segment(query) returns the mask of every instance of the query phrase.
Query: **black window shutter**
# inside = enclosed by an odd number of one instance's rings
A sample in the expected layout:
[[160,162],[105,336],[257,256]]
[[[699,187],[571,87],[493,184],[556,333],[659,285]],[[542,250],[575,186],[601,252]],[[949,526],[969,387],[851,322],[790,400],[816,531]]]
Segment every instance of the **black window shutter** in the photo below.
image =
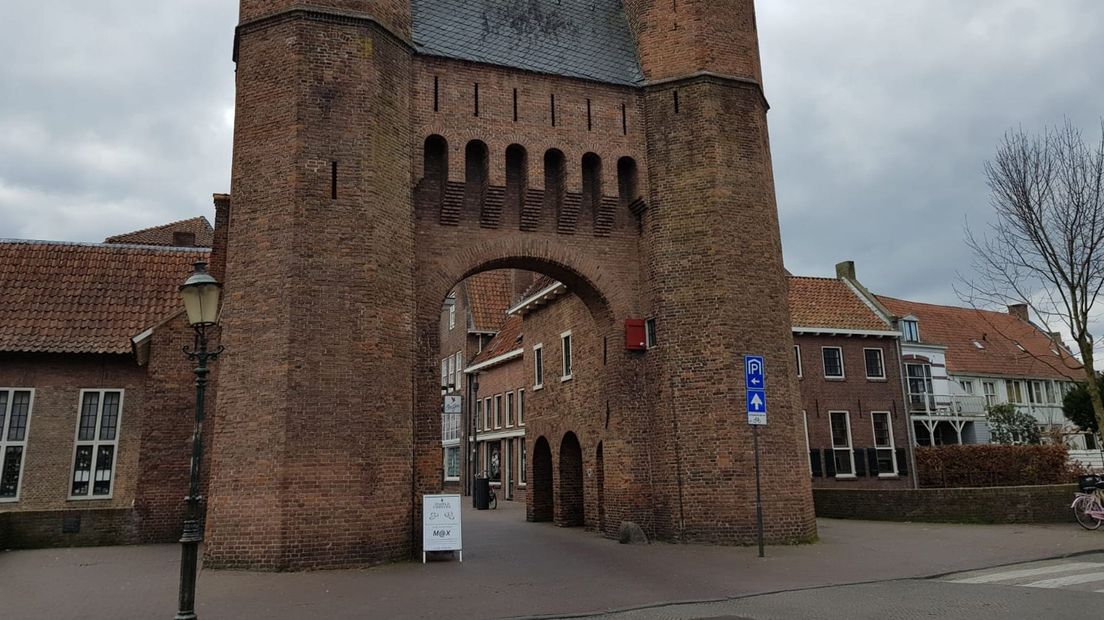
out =
[[864,451],[861,449],[856,449],[853,451],[855,466],[855,472],[856,476],[866,476],[866,463]]
[[908,475],[909,471],[908,466],[908,460],[906,450],[902,448],[898,448],[896,451],[896,458],[898,471],[899,475],[904,476]]
[[827,449],[824,450],[825,468],[826,477],[833,477],[836,475],[836,471],[833,450]]
[[813,477],[823,477],[823,472],[821,464],[821,455],[820,451],[816,449],[812,449],[810,452],[810,459],[812,474]]
[[876,476],[881,473],[879,469],[878,452],[876,448],[867,448],[867,458],[869,471],[871,476]]

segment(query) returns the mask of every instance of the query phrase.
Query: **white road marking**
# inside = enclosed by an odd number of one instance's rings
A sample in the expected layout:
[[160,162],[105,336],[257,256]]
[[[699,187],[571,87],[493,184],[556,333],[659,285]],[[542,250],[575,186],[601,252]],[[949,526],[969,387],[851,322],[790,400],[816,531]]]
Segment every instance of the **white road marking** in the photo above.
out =
[[1048,574],[1093,568],[1103,568],[1104,564],[1085,562],[1070,562],[1067,563],[1029,569],[1010,570],[962,579],[951,580],[952,583],[977,584],[994,582]]
[[1097,572],[1071,575],[1044,580],[1025,584],[1021,584],[1025,587],[1046,588],[1055,588],[1064,586],[1081,584],[1099,581],[1104,581],[1104,571]]

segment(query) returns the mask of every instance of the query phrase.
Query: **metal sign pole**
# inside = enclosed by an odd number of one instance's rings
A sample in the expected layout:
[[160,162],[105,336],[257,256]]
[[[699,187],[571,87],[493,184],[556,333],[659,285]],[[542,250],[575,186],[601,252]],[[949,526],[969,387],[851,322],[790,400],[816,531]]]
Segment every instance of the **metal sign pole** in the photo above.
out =
[[756,498],[757,527],[758,543],[758,557],[764,558],[764,543],[763,522],[760,477],[759,431],[759,425],[753,426],[753,438],[755,458]]

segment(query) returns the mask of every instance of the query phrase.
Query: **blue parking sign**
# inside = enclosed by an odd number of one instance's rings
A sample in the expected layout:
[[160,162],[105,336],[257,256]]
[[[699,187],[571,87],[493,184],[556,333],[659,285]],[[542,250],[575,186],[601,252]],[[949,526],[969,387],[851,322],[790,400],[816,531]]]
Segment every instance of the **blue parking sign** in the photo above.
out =
[[764,360],[762,356],[746,355],[744,359],[745,371],[745,386],[749,389],[756,389],[761,390],[765,388]]

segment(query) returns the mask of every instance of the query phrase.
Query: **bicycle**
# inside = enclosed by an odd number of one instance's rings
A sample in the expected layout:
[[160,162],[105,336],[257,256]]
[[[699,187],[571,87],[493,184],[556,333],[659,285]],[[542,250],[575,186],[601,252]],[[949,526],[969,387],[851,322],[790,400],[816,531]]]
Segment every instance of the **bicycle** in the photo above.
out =
[[1104,503],[1100,500],[1104,493],[1104,477],[1096,475],[1080,476],[1078,484],[1081,492],[1077,493],[1071,508],[1079,525],[1088,530],[1097,530],[1104,522]]

